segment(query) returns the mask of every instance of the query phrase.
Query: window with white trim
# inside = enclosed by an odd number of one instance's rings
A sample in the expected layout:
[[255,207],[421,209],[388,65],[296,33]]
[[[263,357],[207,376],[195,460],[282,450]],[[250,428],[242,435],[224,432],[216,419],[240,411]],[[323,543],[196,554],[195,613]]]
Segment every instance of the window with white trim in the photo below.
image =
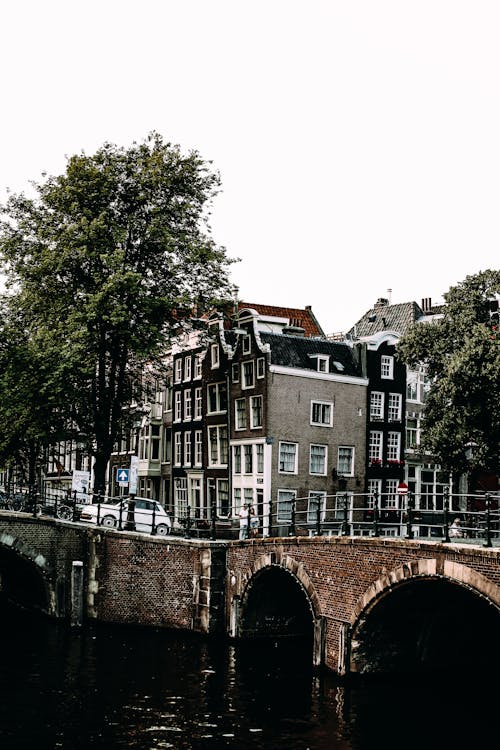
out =
[[242,430],[246,429],[247,425],[246,400],[246,398],[240,398],[235,400],[235,430]]
[[310,444],[310,451],[309,474],[326,476],[327,466],[327,446],[316,444]]
[[397,432],[388,432],[387,437],[387,461],[400,461],[400,456],[401,433]]
[[208,426],[209,458],[209,466],[226,466],[228,462],[228,447],[227,428],[224,424],[217,426]]
[[251,429],[256,429],[262,427],[262,423],[263,418],[262,413],[262,396],[252,396],[250,399],[250,411],[251,423],[250,425]]
[[200,379],[202,376],[202,360],[201,355],[197,354],[198,355],[195,355],[193,379]]
[[241,445],[237,445],[233,447],[233,471],[236,475],[241,473]]
[[380,462],[382,459],[383,435],[382,431],[370,431],[369,442],[369,460],[372,462]]
[[227,410],[227,389],[225,383],[212,383],[207,386],[207,413],[210,414],[223,412]]
[[255,387],[254,368],[254,360],[250,360],[243,363],[242,368],[242,388],[246,389]]
[[394,356],[382,355],[381,360],[381,379],[393,379],[394,375]]
[[406,448],[410,450],[415,450],[420,444],[420,438],[419,421],[417,417],[406,417]]
[[320,515],[320,522],[324,522],[326,513],[326,492],[322,491],[310,491],[308,496],[307,519],[307,524],[316,524],[318,519],[318,510]]
[[242,354],[246,354],[250,353],[251,349],[251,339],[250,335],[245,334],[247,335],[243,335],[242,340]]
[[253,445],[247,443],[244,447],[244,474],[253,474]]
[[261,442],[256,445],[256,450],[257,474],[263,474],[264,470],[264,446]]
[[298,444],[286,442],[279,442],[279,473],[286,473],[297,474]]
[[182,462],[182,432],[176,432],[174,439],[174,466],[181,466]]
[[194,389],[195,404],[194,419],[202,419],[202,388],[203,387],[199,386]]
[[192,358],[189,356],[185,358],[184,363],[184,381],[189,381],[191,380],[192,372]]
[[238,517],[241,511],[241,488],[233,488],[233,517]]
[[202,430],[196,430],[194,434],[195,440],[195,445],[194,466],[202,466],[202,445],[203,447],[202,438]]
[[338,451],[337,471],[338,475],[349,476],[353,476],[354,472],[354,447],[348,446],[339,446]]
[[226,518],[230,516],[229,486],[229,483],[227,479],[217,479],[217,506],[218,516]]
[[257,359],[257,378],[260,379],[264,378],[265,372],[265,358],[261,357]]
[[219,345],[217,344],[212,344],[210,349],[211,357],[211,368],[215,368],[219,366]]
[[174,493],[175,515],[179,518],[185,518],[187,515],[188,497],[187,478],[176,478],[174,484]]
[[383,420],[384,414],[384,393],[382,392],[372,391],[370,395],[370,420]]
[[311,401],[311,412],[310,419],[312,425],[333,427],[333,402]]
[[290,522],[292,519],[292,510],[296,497],[296,492],[292,490],[278,490],[277,497],[277,522]]
[[402,394],[398,393],[389,393],[388,400],[388,420],[394,422],[401,422],[402,410]]
[[177,391],[175,392],[174,415],[174,421],[180,422],[182,418],[182,391]]
[[182,380],[182,360],[183,359],[179,358],[175,361],[174,382],[179,384]]
[[399,496],[397,492],[397,486],[399,480],[393,479],[388,479],[386,482],[385,507],[391,509],[399,509]]
[[381,496],[382,480],[380,479],[369,479],[367,487],[368,495],[366,501],[366,507],[369,509],[373,509],[375,506],[376,499],[379,503],[380,494]]
[[191,434],[188,430],[184,434],[184,466],[191,466],[192,454],[192,449]]
[[184,392],[184,420],[189,421],[192,417],[192,396],[190,388],[187,388]]

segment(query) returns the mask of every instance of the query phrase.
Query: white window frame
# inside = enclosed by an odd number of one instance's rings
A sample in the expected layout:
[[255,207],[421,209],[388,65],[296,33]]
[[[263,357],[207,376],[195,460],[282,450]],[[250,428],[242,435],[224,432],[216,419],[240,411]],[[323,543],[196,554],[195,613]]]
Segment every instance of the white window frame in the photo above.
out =
[[307,524],[316,524],[317,520],[317,507],[319,504],[320,514],[320,521],[324,522],[326,515],[326,506],[327,496],[326,491],[309,491],[307,511]]
[[179,383],[182,382],[182,378],[183,362],[181,358],[177,358],[175,362],[174,381],[175,383]]
[[[277,523],[290,523],[292,519],[292,512],[293,504],[296,499],[297,494],[295,490],[283,489],[278,489],[277,494]],[[286,512],[283,512],[283,503],[289,503],[289,511],[287,507]]]
[[[212,383],[207,384],[207,414],[216,414],[225,413],[228,407],[221,405],[221,394],[224,394],[224,399],[227,404],[227,395],[226,384],[222,382]],[[212,410],[211,405],[211,395],[210,397],[211,390],[215,390],[215,410]]]
[[369,438],[369,451],[368,455],[370,462],[374,461],[381,462],[383,453],[383,431],[370,431]]
[[[310,410],[310,424],[316,426],[329,427],[333,427],[333,411],[334,405],[332,401],[324,401],[312,400]],[[316,415],[320,419],[315,419],[315,411],[321,413]]]
[[388,393],[388,422],[401,422],[402,416],[402,393]]
[[194,466],[202,466],[203,456],[203,441],[202,430],[196,430],[194,434],[195,441],[194,462]]
[[381,355],[381,379],[394,379],[394,357],[387,355]]
[[184,421],[190,421],[192,418],[192,394],[190,388],[186,388],[184,391]]
[[[250,389],[255,387],[255,364],[254,360],[248,360],[242,363],[241,376],[242,381],[241,386],[242,389]],[[251,374],[251,379],[247,377],[247,368],[250,372],[248,374],[252,373]]]
[[192,374],[192,360],[191,356],[189,356],[185,358],[184,363],[184,381],[186,382],[191,380]]
[[184,466],[191,466],[192,456],[192,445],[191,432],[187,430],[184,434]]
[[[354,476],[354,468],[355,448],[352,446],[338,446],[337,463],[337,471],[339,475],[346,476]],[[350,470],[346,471],[342,468],[347,462],[345,457],[341,457],[341,451],[349,451],[349,469]]]
[[178,390],[175,392],[174,411],[174,422],[182,422],[182,391]]
[[[207,427],[208,439],[208,465],[211,467],[227,467],[228,459],[228,437],[226,425],[211,425]],[[215,440],[211,438],[215,434]],[[216,450],[213,450],[214,446]]]
[[[287,441],[280,441],[279,445],[278,458],[278,469],[279,473],[286,474],[298,474],[298,443]],[[293,446],[294,450],[294,468],[290,470],[284,468],[286,462],[282,460],[282,452],[285,446]]]
[[201,379],[202,375],[202,360],[201,355],[197,354],[196,356],[195,354],[194,368],[193,379],[198,380],[196,379]]
[[[250,396],[250,429],[258,429],[262,428],[263,424],[263,398],[260,394],[256,396]],[[260,414],[260,419],[256,420],[256,414]]]
[[202,418],[203,414],[202,407],[203,399],[202,390],[202,386],[195,387],[194,394],[195,405],[194,414],[194,419],[197,420]]
[[387,461],[400,461],[401,451],[401,432],[393,432],[391,431],[387,433]]
[[[326,476],[327,472],[328,460],[328,447],[323,444],[310,444],[309,457],[309,474],[315,476]],[[322,458],[320,458],[320,454],[316,455],[315,459],[319,461],[321,470],[317,471],[313,471],[313,452],[317,449],[321,449],[322,454]]]
[[242,353],[245,354],[249,354],[251,351],[251,337],[249,334],[245,334],[242,338]]
[[235,399],[234,409],[235,429],[237,431],[247,430],[247,406],[246,408],[247,401],[245,397]]
[[385,396],[384,392],[376,391],[372,391],[370,395],[370,421],[382,421],[384,417],[384,404]]
[[219,367],[220,361],[219,346],[216,342],[210,346],[211,366],[212,369]]
[[174,466],[182,466],[182,432],[176,432],[174,436]]
[[261,357],[257,359],[256,365],[257,375],[257,379],[261,379],[264,378],[265,374],[265,357]]

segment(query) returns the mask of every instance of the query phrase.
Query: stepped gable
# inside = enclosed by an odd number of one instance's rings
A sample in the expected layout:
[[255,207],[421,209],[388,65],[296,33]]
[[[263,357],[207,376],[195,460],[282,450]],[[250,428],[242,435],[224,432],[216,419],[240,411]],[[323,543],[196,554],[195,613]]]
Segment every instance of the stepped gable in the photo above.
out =
[[239,311],[248,308],[253,309],[262,316],[268,316],[271,318],[283,318],[288,319],[288,325],[293,327],[302,328],[306,337],[325,336],[325,334],[314,315],[310,306],[306,306],[304,309],[296,308],[275,306],[246,302],[239,301],[238,304]]
[[271,352],[271,364],[309,370],[318,371],[316,355],[323,355],[328,357],[328,372],[332,374],[361,377],[361,369],[354,356],[352,348],[347,344],[321,339],[314,339],[301,336],[295,336],[263,332],[259,335],[263,343],[269,344]]

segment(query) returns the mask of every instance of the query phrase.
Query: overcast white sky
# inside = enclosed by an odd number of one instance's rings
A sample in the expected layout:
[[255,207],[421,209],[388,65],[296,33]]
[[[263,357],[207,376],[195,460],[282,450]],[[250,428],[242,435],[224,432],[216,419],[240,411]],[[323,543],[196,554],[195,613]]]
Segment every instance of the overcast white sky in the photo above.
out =
[[126,147],[155,130],[186,151],[195,149],[221,173],[223,191],[214,205],[212,225],[215,240],[241,261],[231,272],[244,301],[299,307],[310,305],[326,333],[348,329],[390,288],[392,303],[431,298],[438,303],[443,293],[470,274],[500,266],[500,2],[493,0],[261,0],[18,0],[0,4],[1,102],[0,189],[25,190],[30,180],[65,171],[66,156],[83,151],[91,154],[106,140]]

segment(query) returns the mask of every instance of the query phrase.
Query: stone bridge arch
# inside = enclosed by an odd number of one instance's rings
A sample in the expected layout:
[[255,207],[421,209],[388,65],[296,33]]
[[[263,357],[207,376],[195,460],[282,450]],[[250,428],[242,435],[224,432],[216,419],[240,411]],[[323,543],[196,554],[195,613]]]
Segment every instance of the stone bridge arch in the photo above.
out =
[[230,630],[232,636],[243,639],[256,638],[272,638],[298,636],[311,639],[313,655],[313,664],[317,666],[323,663],[325,646],[324,623],[319,597],[304,565],[289,555],[279,556],[273,553],[259,555],[246,570],[239,576],[239,580],[233,575],[230,582],[233,587]]
[[[432,671],[436,669],[461,670],[465,665],[476,669],[491,668],[492,657],[500,665],[496,647],[496,638],[500,624],[500,587],[477,571],[461,563],[430,558],[411,561],[381,575],[358,600],[342,635],[338,670],[340,674],[363,672],[394,671],[394,664],[399,664],[400,669],[412,671]],[[390,619],[399,613],[404,613],[399,619],[399,629]],[[388,642],[393,637],[391,654]]]
[[6,597],[27,608],[37,610],[49,615],[54,615],[56,611],[56,597],[54,571],[45,556],[39,551],[22,539],[8,532],[1,532],[0,537],[0,592]]

